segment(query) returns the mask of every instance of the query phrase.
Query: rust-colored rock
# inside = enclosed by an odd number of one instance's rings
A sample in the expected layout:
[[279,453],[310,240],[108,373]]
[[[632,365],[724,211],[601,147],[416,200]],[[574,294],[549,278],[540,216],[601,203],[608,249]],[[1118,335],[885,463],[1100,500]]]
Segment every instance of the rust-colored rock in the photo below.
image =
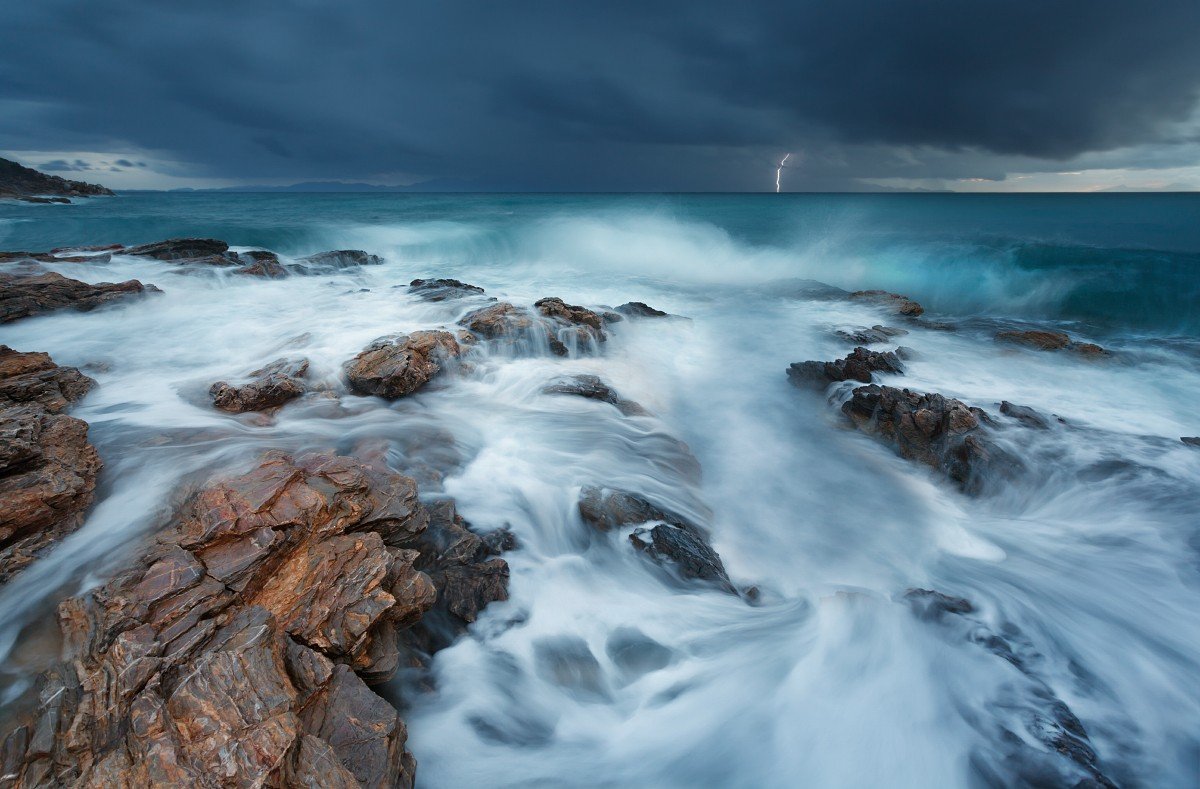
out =
[[1021,467],[1019,461],[1004,451],[987,434],[984,427],[993,420],[982,410],[936,393],[925,394],[887,386],[872,385],[856,388],[850,398],[841,408],[858,429],[895,448],[902,457],[922,463],[940,471],[969,493],[979,493],[998,477],[1008,476]]
[[1067,350],[1086,357],[1097,357],[1109,355],[1107,351],[1100,346],[1090,343],[1081,343],[1073,341],[1068,334],[1063,332],[1044,330],[1026,330],[1022,331],[1005,331],[997,333],[995,339],[1000,342],[1004,342],[1042,351],[1054,351]]
[[0,324],[61,309],[71,309],[86,311],[148,292],[158,292],[154,285],[143,285],[138,279],[119,283],[106,283],[90,284],[68,278],[54,272],[34,270],[0,274]]
[[235,386],[223,381],[214,383],[208,391],[216,408],[234,413],[241,413],[249,411],[262,411],[278,407],[304,394],[306,387],[302,379],[306,376],[309,364],[307,359],[293,360],[284,358],[276,360],[262,368],[249,373],[247,383]]
[[246,263],[240,268],[236,269],[232,272],[238,275],[274,279],[287,277],[289,272],[279,260],[278,256],[272,252],[264,250],[253,250],[247,252],[237,253],[237,261]]
[[9,733],[2,750],[4,774],[12,786],[412,786],[415,763],[404,747],[407,733],[396,711],[363,681],[385,679],[396,666],[396,633],[432,606],[436,592],[428,576],[416,569],[414,544],[429,520],[411,479],[349,458],[315,454],[294,458],[275,453],[248,474],[214,483],[191,497],[135,562],[105,585],[60,605],[59,618],[64,637],[63,662],[41,675],[36,709]]
[[577,351],[585,351],[607,340],[602,315],[581,306],[567,304],[561,298],[551,297],[538,300],[534,305],[541,315],[550,320],[552,336],[569,348],[573,346]]
[[56,366],[46,353],[21,353],[0,345],[0,583],[4,583],[62,537],[76,530],[83,522],[86,510],[91,503],[101,462],[95,449],[87,441],[88,424],[62,413],[68,405],[83,397],[96,382],[72,368]]
[[924,312],[923,306],[906,296],[882,290],[864,290],[850,293],[850,299],[865,301],[879,305],[898,315],[911,318],[920,317]]
[[344,367],[349,386],[358,394],[371,395],[392,399],[408,395],[424,386],[452,360],[458,358],[462,351],[453,334],[439,330],[425,330],[379,338],[369,345]]

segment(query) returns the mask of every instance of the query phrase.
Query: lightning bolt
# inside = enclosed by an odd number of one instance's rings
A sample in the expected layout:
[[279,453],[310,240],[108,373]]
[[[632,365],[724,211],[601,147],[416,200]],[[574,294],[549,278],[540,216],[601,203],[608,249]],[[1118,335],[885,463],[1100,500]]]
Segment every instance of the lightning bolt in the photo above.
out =
[[782,171],[788,160],[792,155],[789,151],[781,160],[777,169],[775,183],[777,193],[781,192],[781,179]]

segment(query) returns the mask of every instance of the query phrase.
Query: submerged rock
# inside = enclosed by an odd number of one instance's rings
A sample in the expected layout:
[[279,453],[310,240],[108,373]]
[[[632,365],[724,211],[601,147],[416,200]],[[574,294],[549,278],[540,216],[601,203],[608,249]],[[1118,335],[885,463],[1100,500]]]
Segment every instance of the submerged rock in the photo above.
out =
[[234,270],[234,274],[246,276],[255,276],[265,278],[282,278],[288,276],[288,270],[279,260],[278,256],[273,252],[262,250],[254,250],[237,254],[238,262],[246,262],[246,265]]
[[1007,625],[998,634],[973,613],[977,611],[970,601],[929,589],[909,589],[903,597],[918,618],[955,631],[964,640],[977,645],[1011,665],[1024,676],[1024,686],[1018,688],[1016,697],[1003,703],[1004,708],[1023,712],[1015,718],[1021,721],[1027,735],[1067,761],[1049,765],[1055,776],[1052,782],[1040,763],[1046,763],[1046,753],[1029,747],[1024,738],[1015,735],[1002,724],[991,732],[1002,749],[1013,754],[1019,770],[1027,763],[1038,784],[1115,789],[1116,785],[1103,773],[1100,762],[1083,724],[1025,658],[1021,652],[1036,652],[1032,644],[1024,643],[1021,650],[1014,647],[1014,642],[1025,638],[1015,626]]
[[83,397],[96,382],[74,368],[57,366],[46,353],[22,353],[0,344],[0,585],[6,582],[56,542],[79,527],[93,499],[96,478],[102,464],[94,447],[87,441],[88,423],[61,413],[70,405]]
[[883,307],[892,312],[905,317],[914,318],[921,316],[924,312],[923,306],[906,296],[881,290],[864,290],[854,292],[849,295],[851,299],[869,302]]
[[443,369],[448,362],[460,356],[461,348],[454,336],[446,331],[428,330],[388,336],[375,340],[346,365],[345,373],[350,386],[356,393],[393,399],[410,394],[423,386]]
[[1195,437],[1181,437],[1181,441],[1186,445],[1194,447],[1200,448],[1200,435]]
[[877,438],[895,449],[901,457],[925,464],[943,473],[968,493],[979,494],[995,477],[1008,477],[1021,467],[1021,463],[998,446],[987,435],[983,425],[991,420],[984,411],[936,393],[925,394],[886,386],[870,385],[855,389],[850,400],[843,404],[842,410],[859,430]]
[[871,327],[862,327],[849,330],[840,330],[836,332],[837,336],[857,346],[890,342],[894,337],[908,335],[908,330],[877,324]]
[[307,359],[293,360],[282,358],[248,374],[250,381],[237,387],[222,381],[213,384],[208,391],[216,408],[234,413],[265,410],[278,407],[304,394],[306,387],[301,379],[305,377],[309,364]]
[[428,577],[412,566],[418,554],[408,546],[428,521],[411,479],[346,458],[315,454],[296,458],[274,454],[248,474],[215,483],[193,496],[130,566],[101,587],[63,602],[58,615],[64,637],[63,660],[39,679],[39,702],[25,723],[12,729],[3,746],[3,772],[16,786],[55,785],[190,786],[229,785],[411,786],[416,762],[405,749],[406,730],[395,709],[369,689],[362,676],[381,680],[395,654],[394,634],[431,607],[436,593]]
[[409,286],[410,292],[431,303],[480,295],[486,293],[483,288],[465,283],[454,279],[413,279]]
[[297,259],[292,269],[301,274],[320,274],[333,273],[341,270],[369,265],[379,265],[383,263],[383,259],[376,255],[360,250],[336,250],[318,253]]
[[546,394],[571,395],[599,401],[613,405],[625,416],[643,415],[648,412],[638,403],[624,399],[604,381],[595,375],[581,374],[562,378],[542,388],[542,392]]
[[569,354],[569,349],[558,337],[556,332],[547,321],[539,318],[528,310],[519,308],[508,302],[501,302],[470,312],[458,322],[479,337],[500,345],[516,349],[526,344],[529,350],[535,350],[539,347],[548,347],[554,355],[565,356]]
[[871,382],[873,373],[903,374],[904,368],[896,352],[875,352],[862,347],[857,347],[843,359],[831,362],[808,361],[789,365],[788,376],[794,386],[802,387],[823,388],[834,382],[851,380],[866,383]]
[[1068,350],[1083,356],[1092,357],[1108,355],[1107,351],[1100,346],[1090,343],[1081,343],[1073,341],[1066,333],[1056,331],[1040,330],[1028,330],[1024,331],[1004,331],[996,334],[996,340],[1042,351],[1049,351]]
[[553,297],[541,299],[533,304],[539,313],[551,322],[549,329],[552,339],[581,351],[587,350],[607,340],[602,316],[596,312],[580,306],[567,304],[561,299]]
[[630,534],[630,542],[658,564],[675,569],[682,578],[708,581],[729,592],[737,594],[719,556],[709,545],[706,531],[686,518],[657,506],[637,494],[619,489],[584,486],[577,508],[584,523],[602,532],[618,529],[624,526],[654,523],[659,524],[647,529],[637,529]]
[[7,323],[23,318],[63,309],[86,311],[149,292],[160,292],[152,285],[143,285],[138,279],[119,283],[106,283],[90,284],[47,271],[32,271],[13,273],[0,273],[0,323]]
[[1000,405],[1000,412],[1027,427],[1040,430],[1050,429],[1050,422],[1041,413],[1030,407],[1018,405],[1003,400]]

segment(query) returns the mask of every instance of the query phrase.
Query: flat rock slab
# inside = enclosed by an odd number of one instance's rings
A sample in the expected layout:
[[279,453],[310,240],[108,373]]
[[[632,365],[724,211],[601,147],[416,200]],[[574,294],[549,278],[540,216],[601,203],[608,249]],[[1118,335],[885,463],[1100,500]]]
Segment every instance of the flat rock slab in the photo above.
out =
[[24,273],[0,273],[0,324],[63,309],[86,311],[159,290],[152,285],[143,285],[138,279],[119,283],[105,283],[91,284],[68,278],[55,272],[41,271]]

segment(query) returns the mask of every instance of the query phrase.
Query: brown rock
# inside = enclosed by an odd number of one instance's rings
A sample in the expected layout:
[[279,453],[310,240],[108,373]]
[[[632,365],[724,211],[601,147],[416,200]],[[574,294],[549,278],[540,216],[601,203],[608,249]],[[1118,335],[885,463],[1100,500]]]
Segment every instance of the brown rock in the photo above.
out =
[[404,747],[407,733],[395,709],[369,689],[357,672],[381,680],[396,664],[395,633],[433,605],[433,582],[413,566],[418,553],[410,547],[428,522],[411,479],[347,458],[317,454],[294,459],[274,453],[249,474],[215,483],[194,495],[130,566],[103,586],[59,606],[64,639],[63,660],[40,677],[38,706],[12,729],[2,751],[8,785],[216,785],[411,786],[415,763]]
[[265,278],[282,278],[288,276],[288,271],[280,262],[276,253],[263,250],[255,250],[236,254],[238,261],[248,261],[245,265],[233,271],[234,274],[246,276],[255,276]]
[[375,340],[344,367],[349,386],[357,393],[393,399],[410,394],[425,385],[451,361],[461,356],[461,349],[455,337],[448,332],[433,330],[387,336]]
[[46,353],[21,353],[0,345],[0,584],[8,580],[61,538],[79,527],[93,498],[95,483],[101,464],[95,449],[87,442],[87,423],[62,414],[69,404],[83,397],[96,382],[72,368],[56,366]]
[[459,323],[480,337],[491,340],[514,338],[533,329],[535,320],[526,310],[522,310],[507,302],[502,302],[476,310],[466,315]]
[[871,383],[873,373],[903,374],[904,366],[895,352],[875,352],[862,347],[857,347],[843,359],[831,362],[807,361],[790,365],[788,372],[789,379],[795,386],[823,388],[834,382],[853,380],[864,383]]
[[604,331],[604,320],[598,313],[583,307],[567,304],[561,299],[553,297],[540,299],[534,305],[541,315],[550,320],[553,336],[558,340],[581,351],[587,350],[606,341],[607,337]]
[[144,286],[138,279],[119,283],[99,283],[94,285],[67,278],[57,273],[45,271],[33,271],[17,273],[0,273],[0,324],[65,308],[85,311],[147,292],[158,292],[153,285]]
[[855,389],[850,400],[843,404],[842,410],[859,430],[875,437],[896,449],[902,457],[919,462],[941,471],[968,493],[977,494],[996,478],[1009,476],[1020,468],[1020,463],[997,446],[988,436],[983,426],[992,422],[985,411],[936,393],[925,394],[886,386],[870,385]]
[[1010,343],[1042,351],[1051,351],[1068,350],[1086,357],[1096,357],[1108,355],[1106,350],[1096,344],[1075,342],[1065,333],[1056,331],[1038,330],[1028,330],[1024,331],[1006,331],[997,333],[995,339],[1000,342]]
[[896,314],[906,317],[917,318],[925,312],[923,306],[906,296],[881,290],[865,290],[853,292],[849,295],[851,299],[867,301],[881,306]]
[[301,379],[305,377],[309,366],[307,359],[291,360],[284,358],[275,361],[249,374],[250,381],[240,386],[235,386],[223,381],[214,383],[209,390],[209,394],[218,409],[236,413],[265,410],[278,407],[304,394],[306,387]]

